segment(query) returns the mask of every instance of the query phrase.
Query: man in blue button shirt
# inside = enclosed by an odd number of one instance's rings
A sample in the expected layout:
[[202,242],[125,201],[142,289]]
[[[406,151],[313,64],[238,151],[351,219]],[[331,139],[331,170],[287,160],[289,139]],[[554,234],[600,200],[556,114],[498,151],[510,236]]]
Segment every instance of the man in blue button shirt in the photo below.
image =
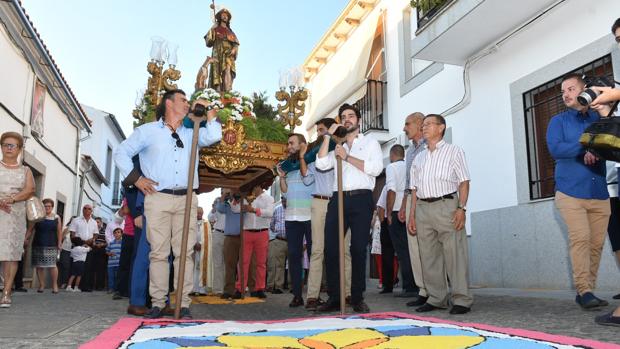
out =
[[[174,257],[174,270],[179,271],[179,265],[187,186],[191,185],[194,190],[198,188],[198,165],[195,166],[193,183],[187,184],[193,131],[191,127],[184,126],[183,121],[189,110],[189,103],[183,90],[172,90],[165,93],[157,110],[157,121],[148,123],[136,128],[129,138],[120,144],[115,153],[115,160],[126,182],[133,184],[145,194],[144,207],[144,215],[148,221],[146,235],[151,247],[150,255],[149,292],[152,298],[153,308],[144,316],[148,318],[161,318],[168,290],[169,272],[168,258],[172,247]],[[209,101],[199,99],[193,104],[202,104],[207,110],[207,122],[199,130],[199,147],[206,147],[221,140],[221,125],[215,120],[216,110],[211,108]],[[193,286],[193,246],[188,243],[183,291],[181,299],[181,318],[192,319],[188,308],[191,301],[189,294]],[[189,227],[189,236],[196,236],[197,196],[193,193]],[[142,175],[133,171],[132,157],[138,153]]]
[[607,302],[598,298],[592,293],[595,286],[601,255],[610,214],[609,198],[606,180],[606,163],[582,147],[578,140],[585,129],[600,118],[597,112],[579,104],[576,97],[585,89],[585,83],[579,74],[569,74],[564,78],[561,86],[563,100],[568,110],[552,117],[547,130],[547,143],[549,151],[555,162],[555,178],[556,188],[555,203],[568,228],[569,246],[573,272],[573,279],[577,292],[576,301],[584,310],[607,305]]

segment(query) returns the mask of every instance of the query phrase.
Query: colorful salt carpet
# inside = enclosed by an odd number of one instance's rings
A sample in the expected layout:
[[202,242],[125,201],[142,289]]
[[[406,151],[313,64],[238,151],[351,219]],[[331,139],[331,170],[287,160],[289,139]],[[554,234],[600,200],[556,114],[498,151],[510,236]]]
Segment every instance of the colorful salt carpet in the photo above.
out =
[[434,318],[419,317],[401,313],[379,313],[373,314],[338,317],[327,317],[255,322],[196,320],[192,321],[148,320],[129,318],[122,319],[92,341],[81,347],[87,349],[120,348],[136,349],[209,348],[245,348],[250,349],[269,348],[322,349],[364,349],[368,348],[381,349],[417,348],[450,349],[472,348],[479,349],[547,349],[592,348],[603,349],[620,348],[618,345],[577,338],[553,335],[532,331],[497,327],[472,323],[460,323]]

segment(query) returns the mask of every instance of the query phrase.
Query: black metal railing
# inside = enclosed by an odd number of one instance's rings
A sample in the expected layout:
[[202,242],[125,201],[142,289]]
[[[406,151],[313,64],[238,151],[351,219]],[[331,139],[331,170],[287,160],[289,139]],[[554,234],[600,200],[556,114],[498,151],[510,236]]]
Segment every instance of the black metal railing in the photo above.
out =
[[[528,162],[530,199],[535,200],[553,197],[555,193],[554,171],[555,163],[548,150],[546,142],[546,131],[551,118],[555,115],[566,110],[561,91],[562,75],[523,94]],[[614,78],[611,55],[607,55],[580,67],[570,72],[594,76],[604,76]]]
[[434,17],[435,17],[441,8],[452,0],[416,0],[415,4],[417,16],[417,29],[421,28],[427,23]]
[[367,90],[365,95],[355,103],[359,109],[362,117],[361,132],[364,133],[370,130],[387,130],[385,123],[386,119],[385,107],[387,100],[387,91],[386,86],[387,82],[374,80],[367,80]]

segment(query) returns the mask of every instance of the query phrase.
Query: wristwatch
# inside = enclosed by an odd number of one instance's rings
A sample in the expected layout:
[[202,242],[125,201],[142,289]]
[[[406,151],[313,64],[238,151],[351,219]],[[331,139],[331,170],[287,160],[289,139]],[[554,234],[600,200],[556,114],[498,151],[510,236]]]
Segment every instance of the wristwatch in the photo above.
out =
[[457,207],[457,209],[462,209],[465,213],[466,211],[466,206],[461,206],[460,203]]

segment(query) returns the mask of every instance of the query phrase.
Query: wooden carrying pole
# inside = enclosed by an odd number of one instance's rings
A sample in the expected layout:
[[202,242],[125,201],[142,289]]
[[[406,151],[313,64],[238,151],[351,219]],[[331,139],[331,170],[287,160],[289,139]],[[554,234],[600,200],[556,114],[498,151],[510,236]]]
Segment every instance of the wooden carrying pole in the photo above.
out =
[[344,210],[343,199],[342,164],[342,159],[337,156],[337,167],[338,211],[338,220],[339,228],[338,232],[339,242],[339,270],[340,304],[340,311],[341,315],[345,315],[345,297],[346,293],[345,288],[345,261],[344,231]]
[[244,225],[243,223],[244,219],[243,204],[245,200],[245,195],[241,193],[240,201],[239,206],[240,204],[240,236],[239,259],[239,270],[240,276],[239,274],[240,286],[241,290],[239,290],[241,294],[241,299],[245,299],[245,286],[243,281],[245,276],[244,267],[244,262],[245,258],[244,253]]
[[193,194],[193,186],[198,144],[199,126],[201,120],[191,119],[194,123],[192,139],[190,159],[185,206],[180,259],[178,264],[179,266],[178,275],[175,300],[176,304],[174,315],[175,320],[180,318],[182,296],[183,292],[184,277],[186,264],[187,250],[191,209]]

